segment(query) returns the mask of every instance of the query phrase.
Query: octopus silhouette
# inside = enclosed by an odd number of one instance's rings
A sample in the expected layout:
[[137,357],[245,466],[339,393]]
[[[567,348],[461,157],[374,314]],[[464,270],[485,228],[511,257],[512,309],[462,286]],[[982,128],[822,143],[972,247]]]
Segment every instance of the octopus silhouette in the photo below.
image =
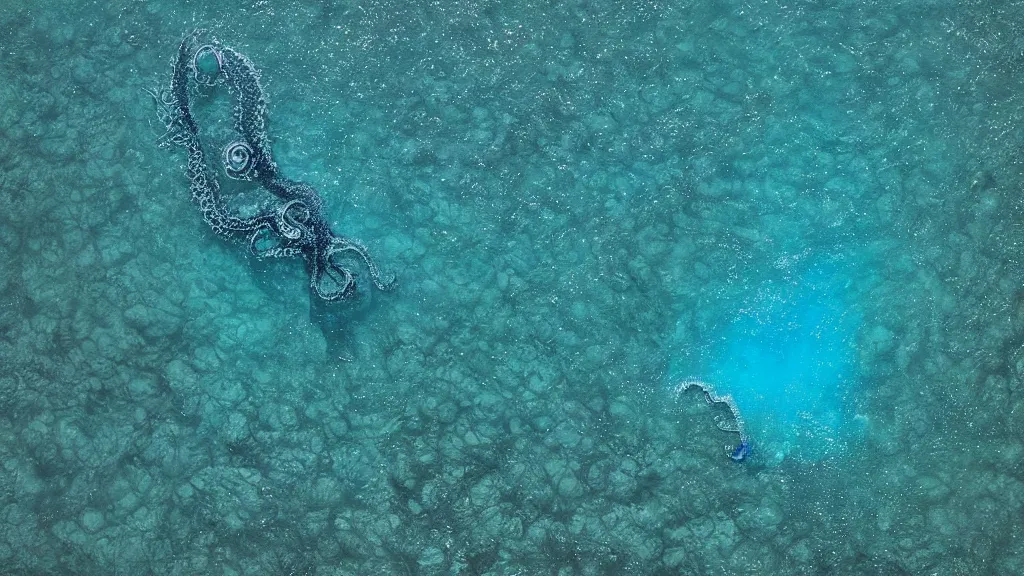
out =
[[[249,249],[258,258],[304,257],[310,276],[310,289],[325,301],[343,300],[356,295],[355,274],[338,259],[343,254],[355,255],[364,262],[373,283],[380,290],[391,290],[395,283],[394,276],[385,279],[361,242],[335,233],[327,222],[321,196],[311,185],[282,177],[272,157],[266,126],[267,107],[265,94],[260,84],[260,73],[246,56],[214,40],[203,41],[204,31],[198,30],[183,38],[172,66],[173,72],[169,89],[150,92],[158,106],[160,118],[167,131],[160,138],[161,146],[181,145],[188,152],[187,173],[192,198],[215,233],[227,237],[247,236]],[[253,216],[243,216],[232,212],[222,197],[216,171],[209,166],[192,108],[193,100],[198,91],[226,89],[233,98],[233,124],[239,138],[223,148],[222,169],[228,178],[254,183],[270,194],[274,201],[265,203]]]

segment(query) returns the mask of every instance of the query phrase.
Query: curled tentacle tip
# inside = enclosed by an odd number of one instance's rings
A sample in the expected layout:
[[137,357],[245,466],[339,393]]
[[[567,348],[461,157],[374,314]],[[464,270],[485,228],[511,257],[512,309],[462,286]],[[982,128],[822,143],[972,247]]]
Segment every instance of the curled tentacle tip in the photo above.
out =
[[[326,301],[336,301],[348,299],[355,295],[356,287],[354,275],[347,269],[331,263],[327,267],[321,268],[311,279],[311,287],[318,296]],[[324,280],[326,276],[335,287],[326,287]]]
[[239,180],[249,180],[254,176],[255,159],[252,148],[246,141],[236,141],[227,145],[223,152],[223,158],[226,174],[231,178]]
[[213,44],[207,44],[198,48],[193,55],[192,64],[193,76],[196,82],[208,86],[215,86],[223,67],[223,58],[219,50]]
[[378,288],[383,291],[390,291],[394,289],[397,285],[397,278],[393,273],[384,278],[381,278],[378,284]]

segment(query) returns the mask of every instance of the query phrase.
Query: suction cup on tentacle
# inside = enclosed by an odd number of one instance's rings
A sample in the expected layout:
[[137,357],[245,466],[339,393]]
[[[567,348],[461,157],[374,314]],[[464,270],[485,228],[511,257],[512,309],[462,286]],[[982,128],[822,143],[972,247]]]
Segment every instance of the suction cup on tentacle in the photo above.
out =
[[254,174],[255,160],[252,148],[245,141],[236,141],[229,144],[225,147],[223,157],[226,174],[231,178],[239,180],[251,180]]

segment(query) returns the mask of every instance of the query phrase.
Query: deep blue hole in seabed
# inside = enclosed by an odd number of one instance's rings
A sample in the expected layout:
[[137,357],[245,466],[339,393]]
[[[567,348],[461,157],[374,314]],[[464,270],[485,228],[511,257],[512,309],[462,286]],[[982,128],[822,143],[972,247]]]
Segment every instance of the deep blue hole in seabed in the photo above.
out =
[[681,354],[671,360],[669,370],[670,382],[693,377],[712,386],[718,395],[731,394],[745,422],[745,431],[752,448],[752,458],[769,465],[787,459],[809,462],[840,454],[862,430],[863,419],[856,416],[854,408],[859,379],[855,344],[861,316],[848,303],[848,288],[854,279],[843,267],[831,263],[812,267],[788,281],[768,284],[727,323],[721,334],[713,335],[713,345],[702,348],[699,354]]

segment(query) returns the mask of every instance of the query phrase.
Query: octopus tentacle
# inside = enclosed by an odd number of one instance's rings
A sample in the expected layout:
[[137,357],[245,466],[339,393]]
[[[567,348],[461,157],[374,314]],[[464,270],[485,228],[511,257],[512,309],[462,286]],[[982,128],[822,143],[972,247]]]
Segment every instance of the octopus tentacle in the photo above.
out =
[[735,423],[735,427],[724,426],[716,422],[716,427],[721,431],[738,434],[739,442],[732,451],[730,457],[736,461],[742,461],[750,454],[751,448],[750,440],[745,431],[745,421],[741,414],[738,406],[732,396],[728,394],[722,395],[718,394],[712,385],[697,379],[683,379],[675,388],[677,395],[693,387],[698,388],[702,393],[707,405],[721,404],[726,406],[732,415]]
[[[185,148],[188,160],[186,170],[192,198],[215,233],[229,237],[247,235],[249,252],[260,258],[302,256],[310,268],[310,288],[320,298],[330,301],[351,298],[356,292],[355,274],[333,259],[340,252],[356,252],[366,266],[377,289],[388,290],[394,286],[394,276],[385,278],[363,244],[334,233],[328,223],[320,194],[311,185],[282,178],[273,159],[266,127],[267,106],[265,93],[260,83],[260,73],[246,56],[213,40],[203,40],[206,31],[196,30],[182,40],[172,66],[171,85],[166,91],[147,90],[157,106],[158,117],[166,130],[158,140],[160,146],[176,145]],[[192,98],[205,93],[199,87],[214,88],[225,86],[234,99],[233,114],[234,128],[241,137],[223,148],[222,169],[227,177],[259,185],[279,200],[254,216],[242,217],[231,213],[222,198],[216,171],[210,167],[200,137],[200,130],[192,111]]]
[[[335,264],[328,258],[321,258],[314,268],[314,272],[311,276],[311,287],[319,297],[327,301],[342,300],[352,296],[355,290],[355,280],[351,271]],[[332,290],[324,288],[324,277],[330,278],[338,287]]]
[[365,246],[357,241],[338,237],[335,237],[327,252],[329,256],[338,253],[348,251],[354,252],[360,256],[367,267],[372,281],[379,290],[386,291],[393,289],[396,284],[396,279],[394,275],[390,275],[387,279],[383,277],[379,268],[370,256]]
[[[223,59],[219,50],[213,44],[206,44],[196,49],[193,55],[191,69],[192,67],[193,77],[196,83],[206,86],[211,87],[216,85],[220,77],[220,72],[223,67]],[[206,55],[213,56],[216,68],[212,73],[206,70],[202,70],[203,66],[200,62]],[[206,78],[209,74],[212,78]]]
[[[277,224],[279,232],[282,236],[290,240],[299,240],[309,234],[309,230],[306,224],[310,214],[308,209],[301,200],[292,200],[283,204],[278,208],[277,215]],[[298,215],[292,215],[292,208],[296,208],[300,211]]]
[[260,259],[269,258],[280,258],[300,256],[303,252],[301,247],[293,245],[287,242],[279,243],[266,248],[259,248],[259,242],[267,235],[273,233],[272,229],[268,227],[258,229],[252,232],[249,239],[249,245],[250,253]]

